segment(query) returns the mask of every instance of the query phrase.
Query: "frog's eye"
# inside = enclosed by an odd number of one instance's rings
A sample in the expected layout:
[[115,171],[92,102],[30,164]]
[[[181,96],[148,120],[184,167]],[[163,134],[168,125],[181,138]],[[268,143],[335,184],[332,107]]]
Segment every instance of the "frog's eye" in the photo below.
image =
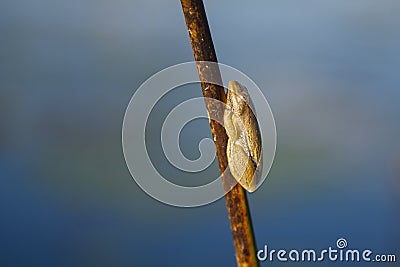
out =
[[247,103],[249,103],[249,96],[246,94],[241,94],[240,96],[241,100]]

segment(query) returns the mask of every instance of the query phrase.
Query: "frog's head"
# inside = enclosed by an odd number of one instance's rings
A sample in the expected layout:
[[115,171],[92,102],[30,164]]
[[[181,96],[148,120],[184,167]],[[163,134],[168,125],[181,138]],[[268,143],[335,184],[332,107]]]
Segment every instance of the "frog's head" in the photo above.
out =
[[228,85],[227,103],[229,103],[233,112],[240,115],[243,111],[246,106],[246,105],[251,106],[251,102],[249,94],[247,88],[236,81],[230,81]]

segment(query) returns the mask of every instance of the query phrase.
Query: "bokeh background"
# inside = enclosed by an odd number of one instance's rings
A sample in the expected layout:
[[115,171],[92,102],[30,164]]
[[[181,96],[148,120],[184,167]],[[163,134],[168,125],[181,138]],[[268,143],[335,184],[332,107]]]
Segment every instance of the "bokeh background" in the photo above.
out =
[[[179,1],[106,1],[2,0],[0,7],[0,266],[235,266],[235,256],[224,199],[203,207],[187,209],[168,206],[153,199],[140,190],[129,174],[122,155],[121,130],[125,108],[139,85],[156,72],[171,65],[192,60],[193,56]],[[205,5],[219,61],[247,73],[259,86],[268,99],[276,120],[278,139],[276,158],[267,180],[260,189],[249,197],[257,245],[261,249],[265,244],[274,249],[321,249],[333,246],[339,237],[346,238],[350,248],[370,249],[377,253],[400,255],[400,143],[400,75],[400,2],[396,0],[330,1],[288,1],[206,1]],[[158,126],[163,115],[154,115],[149,138],[155,164],[172,179],[190,183],[191,177],[171,168],[160,153]],[[197,143],[205,136],[210,136],[206,119],[187,124],[181,136],[182,151],[190,158],[198,156]],[[161,101],[157,111],[166,113],[181,100],[200,94],[200,86],[174,92]],[[206,182],[218,173],[215,163],[199,178]],[[291,263],[292,267],[312,264]],[[284,264],[275,262],[267,266],[280,266]]]

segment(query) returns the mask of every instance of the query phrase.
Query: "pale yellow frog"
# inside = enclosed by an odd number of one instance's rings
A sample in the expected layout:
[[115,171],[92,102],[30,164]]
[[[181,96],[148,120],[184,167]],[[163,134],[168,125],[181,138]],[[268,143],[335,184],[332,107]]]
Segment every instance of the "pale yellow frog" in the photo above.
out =
[[236,81],[230,81],[228,85],[226,108],[224,114],[224,125],[228,138],[227,150],[228,164],[230,170],[235,179],[249,192],[254,192],[261,175],[262,167],[261,156],[262,152],[260,131],[255,114],[252,112],[255,110],[247,89]]

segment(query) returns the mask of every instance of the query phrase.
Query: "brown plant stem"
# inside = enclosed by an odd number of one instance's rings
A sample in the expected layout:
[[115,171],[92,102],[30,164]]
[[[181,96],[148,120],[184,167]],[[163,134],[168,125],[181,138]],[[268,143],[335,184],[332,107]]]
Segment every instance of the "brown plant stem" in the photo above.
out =
[[[201,86],[204,97],[216,99],[225,103],[226,99],[224,88],[221,86],[209,83],[210,77],[222,84],[221,76],[218,68],[208,68],[206,64],[201,64],[200,61],[206,61],[217,62],[217,59],[212,40],[203,3],[201,0],[181,0],[184,15],[194,55],[197,65],[198,72],[201,82]],[[250,214],[245,191],[238,183],[225,195],[227,209],[232,231],[237,263],[238,267],[247,266],[258,266],[255,242],[252,227]],[[215,121],[210,119],[210,125],[215,144],[219,167],[225,190],[229,190],[232,179],[234,179],[229,171],[224,172],[228,165],[226,152],[227,140],[228,139],[224,127]],[[206,106],[209,117],[211,113],[218,118],[222,118],[224,111],[222,105],[215,105],[213,101],[205,101]]]

